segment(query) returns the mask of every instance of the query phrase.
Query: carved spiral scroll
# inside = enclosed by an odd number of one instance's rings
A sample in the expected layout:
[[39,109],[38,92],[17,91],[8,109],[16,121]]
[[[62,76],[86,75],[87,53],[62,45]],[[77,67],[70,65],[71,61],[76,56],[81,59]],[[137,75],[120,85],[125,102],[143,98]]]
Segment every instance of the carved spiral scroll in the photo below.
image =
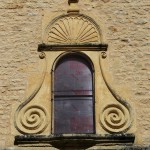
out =
[[113,85],[109,83],[109,78],[105,76],[107,76],[107,75],[104,63],[106,56],[107,56],[105,52],[102,52],[102,55],[100,57],[100,67],[103,78],[106,85],[109,90],[114,98],[115,98],[117,102],[118,100],[118,104],[110,104],[105,107],[102,111],[100,117],[100,121],[102,125],[102,126],[107,132],[114,133],[120,133],[125,132],[131,127],[133,120],[132,114],[132,110],[130,104],[119,95],[118,94],[114,89],[112,86]]
[[57,44],[62,44],[69,43],[67,44],[74,43],[96,43],[100,42],[100,36],[99,29],[96,28],[98,28],[94,22],[92,22],[92,19],[90,19],[84,16],[80,15],[76,15],[72,16],[64,16],[57,19],[51,24],[47,27],[46,34],[46,43]]
[[23,111],[22,112],[19,116],[18,121],[19,121],[21,126],[20,131],[24,133],[33,133],[31,134],[35,133],[39,133],[43,131],[47,126],[47,114],[46,110],[41,106],[35,105],[34,106],[30,106],[28,107]]
[[43,71],[41,75],[40,80],[38,80],[37,85],[34,91],[27,97],[25,97],[23,101],[24,101],[18,108],[15,114],[15,126],[19,132],[26,134],[33,134],[42,133],[47,126],[48,124],[48,119],[47,114],[48,114],[45,108],[39,105],[33,105],[29,104],[35,97],[37,93],[38,93],[41,88],[45,78],[46,70],[47,67],[46,62],[46,55],[43,53],[41,53],[40,56],[42,62],[41,63],[43,62]]
[[118,132],[116,133],[124,131],[128,125],[128,123],[129,113],[126,112],[124,108],[120,105],[115,104],[111,104],[109,105],[108,105],[103,109],[101,117],[101,123],[104,129],[108,131],[108,132],[112,132],[113,133]]

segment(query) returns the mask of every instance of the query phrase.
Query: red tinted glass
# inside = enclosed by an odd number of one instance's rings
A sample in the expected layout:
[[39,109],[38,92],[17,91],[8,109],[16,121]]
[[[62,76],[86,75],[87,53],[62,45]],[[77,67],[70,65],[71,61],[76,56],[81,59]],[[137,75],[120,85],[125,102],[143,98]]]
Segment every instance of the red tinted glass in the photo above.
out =
[[93,75],[91,67],[89,63],[85,59],[80,56],[76,55],[68,55],[61,59],[56,66],[54,74],[54,132],[57,133],[92,133],[94,132],[93,117],[93,85]]

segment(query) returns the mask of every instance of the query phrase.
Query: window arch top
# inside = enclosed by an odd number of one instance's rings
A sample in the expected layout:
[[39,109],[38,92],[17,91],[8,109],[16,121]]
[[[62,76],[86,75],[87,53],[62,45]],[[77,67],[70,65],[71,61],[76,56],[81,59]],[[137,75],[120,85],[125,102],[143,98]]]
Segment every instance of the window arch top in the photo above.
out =
[[[55,67],[55,78],[54,76],[55,81],[54,88],[57,89],[58,89],[58,91],[64,90],[69,91],[71,90],[72,92],[67,94],[76,94],[76,93],[85,95],[86,93],[85,91],[89,92],[92,91],[92,83],[93,69],[90,63],[84,58],[79,55],[73,54],[69,55],[67,55],[60,59],[57,63]],[[60,85],[61,83],[61,87]]]

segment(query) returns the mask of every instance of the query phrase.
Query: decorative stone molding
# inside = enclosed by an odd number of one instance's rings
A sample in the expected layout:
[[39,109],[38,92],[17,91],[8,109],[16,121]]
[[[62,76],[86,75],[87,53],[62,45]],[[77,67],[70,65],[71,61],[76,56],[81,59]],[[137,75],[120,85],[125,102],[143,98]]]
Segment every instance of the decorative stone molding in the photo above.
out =
[[16,121],[18,129],[18,130],[23,133],[30,134],[41,133],[46,127],[48,122],[47,121],[48,118],[46,109],[42,106],[38,105],[32,105],[28,107],[27,107],[21,111],[19,113],[17,117],[17,123]]
[[125,131],[128,127],[130,119],[129,120],[130,116],[130,115],[128,111],[126,111],[126,109],[122,106],[118,104],[110,104],[106,106],[103,110],[100,115],[101,117],[100,116],[102,127],[107,131],[113,133],[117,133]]
[[52,44],[54,45],[43,44],[39,44],[38,46],[38,50],[39,52],[46,51],[70,51],[70,49],[73,51],[79,51],[77,52],[84,51],[102,51],[107,56],[105,51],[107,51],[107,49],[108,45],[106,44],[78,44],[74,45],[70,44],[60,44],[62,45],[54,44],[56,45]]
[[91,43],[102,43],[101,35],[100,30],[96,23],[91,18],[84,15],[78,14],[69,14],[61,16],[60,16],[52,21],[45,31],[45,44],[71,44],[76,43],[80,44]]
[[30,102],[36,95],[39,91],[43,83],[45,76],[46,70],[46,62],[45,57],[46,57],[44,53],[42,52],[39,57],[43,60],[45,64],[43,68],[43,72],[41,76],[41,80],[38,82],[37,87],[32,93],[32,94],[25,98],[23,103],[19,106],[15,114],[15,126],[19,132],[26,134],[34,134],[43,132],[46,127],[47,127],[48,123],[47,111],[44,107],[40,105],[34,104],[31,105]]
[[40,141],[42,141],[44,143],[52,145],[57,148],[68,147],[74,149],[71,147],[76,147],[76,149],[81,149],[82,146],[82,149],[85,149],[92,146],[102,144],[104,141],[106,145],[107,144],[110,144],[110,140],[112,144],[117,144],[119,143],[120,145],[126,143],[129,145],[133,143],[134,139],[134,135],[132,134],[108,134],[104,135],[94,134],[74,134],[66,135],[68,134],[63,135],[59,135],[55,134],[57,135],[32,135],[20,136],[16,136],[15,141],[16,144],[26,144],[29,140],[32,144],[32,145],[36,144]]
[[127,101],[125,100],[117,93],[109,82],[109,79],[105,76],[107,76],[107,71],[106,73],[104,65],[105,66],[103,61],[105,61],[106,56],[106,52],[101,52],[100,59],[100,67],[102,75],[103,78],[107,87],[111,93],[114,98],[120,103],[118,104],[109,104],[105,106],[100,114],[100,122],[104,130],[111,133],[124,133],[131,127],[132,123],[132,111],[131,107]]

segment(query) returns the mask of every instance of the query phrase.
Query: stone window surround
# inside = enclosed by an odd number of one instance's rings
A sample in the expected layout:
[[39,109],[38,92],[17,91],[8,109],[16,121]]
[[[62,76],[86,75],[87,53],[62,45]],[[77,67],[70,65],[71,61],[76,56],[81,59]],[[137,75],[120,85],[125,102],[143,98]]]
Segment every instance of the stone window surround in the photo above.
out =
[[[129,104],[124,100],[113,90],[112,85],[110,85],[105,76],[105,64],[103,64],[103,61],[107,60],[107,55],[106,53],[108,45],[103,43],[101,31],[99,27],[93,19],[85,15],[76,13],[69,13],[71,14],[62,15],[57,17],[52,20],[45,30],[43,41],[43,43],[39,45],[38,50],[40,53],[39,58],[47,63],[45,65],[49,64],[49,60],[51,55],[49,53],[59,52],[56,57],[52,64],[59,58],[67,53],[72,53],[72,52],[89,54],[96,52],[100,55],[100,63],[99,65],[101,73],[101,78],[103,78],[107,91],[111,94],[112,98],[114,103],[107,101],[105,107],[101,108],[100,117],[100,126],[104,130],[103,134],[95,133],[97,134],[81,134],[55,135],[49,132],[49,136],[45,131],[48,125],[50,116],[47,109],[39,105],[41,102],[40,100],[36,100],[36,96],[42,98],[38,94],[43,86],[46,82],[45,79],[46,73],[45,68],[39,85],[32,95],[26,99],[26,101],[19,106],[16,112],[15,117],[15,126],[18,131],[24,135],[19,135],[15,137],[15,145],[30,144],[36,145],[41,144],[50,144],[54,145],[67,146],[66,141],[73,145],[77,145],[92,146],[96,144],[106,144],[111,143],[116,144],[123,144],[132,145],[134,141],[135,137],[132,133],[132,129],[128,134],[128,130],[130,130],[132,123],[132,110]],[[37,120],[42,118],[42,122],[38,125],[35,126],[29,123],[31,121],[24,120],[24,116],[28,119],[29,116],[32,122],[38,116]],[[78,25],[82,25],[82,27],[79,26],[78,30],[80,34],[74,33],[74,25]],[[110,121],[108,116],[111,116]],[[99,78],[97,75],[95,78]],[[121,121],[117,119],[117,118],[121,119]],[[40,92],[43,94],[45,92]],[[118,102],[114,102],[116,100]],[[86,144],[89,143],[90,145]]]

